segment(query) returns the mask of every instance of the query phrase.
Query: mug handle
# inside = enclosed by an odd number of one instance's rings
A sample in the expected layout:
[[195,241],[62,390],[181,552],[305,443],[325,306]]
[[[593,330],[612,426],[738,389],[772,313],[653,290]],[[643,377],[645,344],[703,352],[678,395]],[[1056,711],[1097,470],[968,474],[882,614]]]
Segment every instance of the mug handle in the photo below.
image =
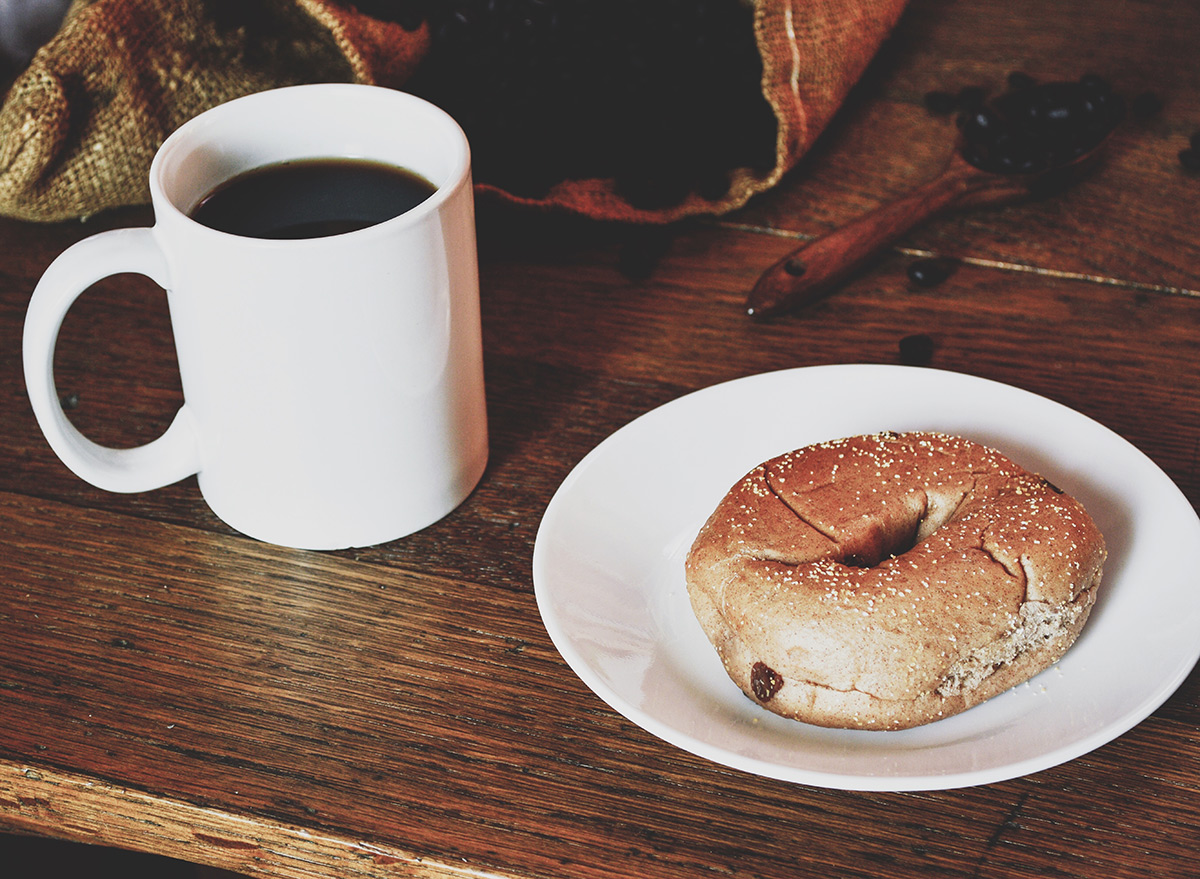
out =
[[181,406],[165,433],[150,443],[130,449],[116,449],[94,443],[77,430],[65,414],[56,391],[53,372],[55,346],[62,322],[74,301],[93,284],[106,276],[126,272],[142,273],[166,290],[169,276],[167,264],[150,227],[105,231],[72,245],[50,265],[36,287],[28,307],[23,336],[23,357],[26,386],[36,418],[52,450],[75,475],[104,490],[125,493],[143,491],[168,485],[199,471],[201,460],[199,434],[187,403]]

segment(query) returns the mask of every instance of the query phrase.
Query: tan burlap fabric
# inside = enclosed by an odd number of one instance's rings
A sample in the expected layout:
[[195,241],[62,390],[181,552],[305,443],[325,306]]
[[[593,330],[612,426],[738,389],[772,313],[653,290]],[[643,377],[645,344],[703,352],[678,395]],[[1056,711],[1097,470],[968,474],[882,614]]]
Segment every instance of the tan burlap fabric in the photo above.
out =
[[[41,222],[73,218],[148,200],[147,174],[154,151],[174,128],[203,110],[237,96],[279,86],[308,82],[353,81],[401,88],[429,49],[427,28],[411,32],[360,13],[350,4],[327,0],[76,0],[60,31],[14,83],[0,111],[0,214]],[[739,207],[755,194],[774,186],[816,139],[897,20],[907,0],[756,0],[755,30],[764,66],[763,91],[779,119],[775,167],[766,175],[737,170],[728,196],[716,203],[694,197],[662,211],[636,210],[618,196],[609,180],[567,181],[530,205],[564,209],[602,219],[657,223]]]

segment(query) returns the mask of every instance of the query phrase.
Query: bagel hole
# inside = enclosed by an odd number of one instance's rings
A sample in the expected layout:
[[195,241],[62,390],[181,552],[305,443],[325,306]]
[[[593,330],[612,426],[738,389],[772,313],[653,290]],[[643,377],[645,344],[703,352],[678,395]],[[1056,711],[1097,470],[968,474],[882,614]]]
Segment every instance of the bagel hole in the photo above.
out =
[[889,534],[878,530],[866,545],[854,547],[854,551],[847,553],[841,561],[845,566],[863,569],[874,568],[883,562],[900,556],[914,547],[920,542],[920,523],[915,523],[910,530]]
[[928,489],[905,498],[907,515],[902,514],[877,520],[842,546],[846,551],[841,561],[845,566],[865,569],[873,568],[885,561],[901,556],[919,544],[957,515],[968,493],[966,489],[956,492],[944,491],[933,494]]

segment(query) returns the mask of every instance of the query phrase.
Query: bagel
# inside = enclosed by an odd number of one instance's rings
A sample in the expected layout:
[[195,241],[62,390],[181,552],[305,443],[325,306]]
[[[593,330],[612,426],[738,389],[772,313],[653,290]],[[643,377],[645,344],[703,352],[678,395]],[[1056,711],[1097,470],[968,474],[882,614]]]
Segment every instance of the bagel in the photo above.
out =
[[784,454],[757,466],[731,488],[699,532],[685,560],[685,574],[691,607],[733,681],[753,700],[777,714],[824,727],[899,730],[955,715],[1028,679],[1055,663],[1077,638],[1094,604],[1106,555],[1104,537],[1080,503],[1042,477],[1026,471],[995,450],[962,438],[930,432],[886,433],[829,441]]

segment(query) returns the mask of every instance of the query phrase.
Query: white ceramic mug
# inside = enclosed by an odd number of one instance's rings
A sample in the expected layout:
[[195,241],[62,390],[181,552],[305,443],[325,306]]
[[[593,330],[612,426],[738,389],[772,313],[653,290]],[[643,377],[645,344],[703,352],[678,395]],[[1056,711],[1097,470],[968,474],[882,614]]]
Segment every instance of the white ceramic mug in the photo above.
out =
[[[281,545],[319,550],[372,545],[407,535],[440,519],[464,500],[482,476],[488,452],[469,147],[460,127],[440,109],[409,94],[365,85],[320,84],[283,88],[236,99],[199,115],[168,137],[153,160],[149,178],[155,226],[102,232],[69,248],[46,271],[31,299],[24,332],[24,368],[33,410],[50,445],[72,472],[103,489],[120,492],[147,491],[195,474],[206,502],[221,519],[247,535]],[[53,356],[58,330],[71,303],[96,280],[122,271],[145,274],[166,289],[185,401],[166,433],[147,445],[121,450],[100,446],[82,435],[63,413],[53,382]],[[331,157],[364,158],[412,169],[435,185],[437,192],[408,213],[356,232],[301,240],[265,240],[222,233],[191,220],[187,213],[217,185],[248,169],[286,160]]]

